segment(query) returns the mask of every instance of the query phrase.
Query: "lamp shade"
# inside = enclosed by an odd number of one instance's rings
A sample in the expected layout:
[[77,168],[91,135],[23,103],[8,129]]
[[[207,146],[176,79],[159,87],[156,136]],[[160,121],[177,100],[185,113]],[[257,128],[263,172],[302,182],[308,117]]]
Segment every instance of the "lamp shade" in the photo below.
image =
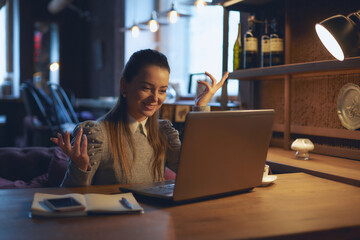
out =
[[350,18],[355,14],[351,14],[346,17],[342,15],[337,15],[326,19],[321,22],[315,26],[316,31],[320,39],[324,45],[333,56],[340,60],[342,60],[346,57],[350,56],[357,51],[359,39],[358,32],[359,34],[359,26]]

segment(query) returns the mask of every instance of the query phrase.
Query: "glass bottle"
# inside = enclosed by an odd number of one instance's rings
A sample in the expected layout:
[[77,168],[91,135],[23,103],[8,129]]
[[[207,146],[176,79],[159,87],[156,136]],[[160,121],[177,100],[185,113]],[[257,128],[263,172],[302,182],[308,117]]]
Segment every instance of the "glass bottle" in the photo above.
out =
[[234,44],[233,51],[233,71],[238,70],[243,68],[243,56],[242,39],[241,28],[241,24],[239,21],[238,28],[238,34],[236,40]]
[[284,40],[281,35],[279,31],[277,22],[275,18],[271,21],[271,26],[272,32],[270,36],[270,66],[273,66],[280,65],[284,64]]
[[260,66],[263,67],[271,66],[270,65],[270,38],[268,32],[268,22],[266,18],[264,22],[265,29],[264,33],[261,38],[261,62]]
[[258,66],[257,62],[258,52],[258,40],[254,32],[255,23],[255,19],[254,15],[252,15],[248,18],[248,22],[249,28],[245,34],[244,37],[244,61],[243,66],[244,64],[244,69],[253,68],[257,67]]

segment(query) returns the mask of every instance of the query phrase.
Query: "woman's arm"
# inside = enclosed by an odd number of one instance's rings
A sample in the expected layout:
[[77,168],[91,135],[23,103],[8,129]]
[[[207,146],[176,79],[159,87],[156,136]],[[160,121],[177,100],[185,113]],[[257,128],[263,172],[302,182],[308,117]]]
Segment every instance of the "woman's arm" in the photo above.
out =
[[175,172],[177,172],[179,156],[180,154],[181,144],[179,136],[179,132],[173,127],[171,122],[168,120],[159,120],[159,127],[160,131],[163,135],[167,141],[168,145],[166,149],[165,163],[167,167],[168,167]]

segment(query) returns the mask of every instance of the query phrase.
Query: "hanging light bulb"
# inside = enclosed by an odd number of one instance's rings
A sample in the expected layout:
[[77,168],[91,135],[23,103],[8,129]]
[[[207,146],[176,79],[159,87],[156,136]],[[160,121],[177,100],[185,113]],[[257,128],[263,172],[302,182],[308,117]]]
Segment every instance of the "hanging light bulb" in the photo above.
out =
[[135,38],[139,37],[140,33],[140,29],[137,25],[133,25],[131,28],[131,34],[133,38]]
[[55,62],[51,64],[49,68],[51,69],[49,70],[53,72],[59,70],[59,66],[60,67],[58,62]]
[[150,31],[153,32],[157,32],[159,28],[159,22],[155,19],[157,19],[156,12],[157,11],[153,11],[152,13],[152,17],[151,18],[148,22],[148,26]]
[[168,13],[168,21],[173,24],[177,22],[179,17],[179,14],[175,9],[174,3],[172,3],[170,11]]
[[169,10],[168,17],[169,22],[173,24],[177,22],[178,20],[178,16],[179,16],[177,11],[175,10],[171,10],[170,12]]
[[203,0],[196,0],[195,4],[194,4],[197,10],[198,10],[206,6],[207,4],[207,2]]
[[155,32],[158,31],[159,27],[159,23],[155,20],[153,19],[151,20],[150,20],[148,24],[149,28],[149,29],[151,32]]

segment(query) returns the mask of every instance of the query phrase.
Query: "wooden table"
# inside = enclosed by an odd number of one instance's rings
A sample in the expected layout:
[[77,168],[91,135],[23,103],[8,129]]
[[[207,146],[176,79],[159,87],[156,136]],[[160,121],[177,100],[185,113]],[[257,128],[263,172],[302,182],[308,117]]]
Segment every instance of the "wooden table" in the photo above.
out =
[[145,210],[145,214],[135,215],[120,215],[46,219],[29,219],[28,215],[34,192],[41,192],[62,194],[72,192],[78,192],[83,193],[90,192],[111,193],[118,192],[118,185],[76,188],[59,188],[8,190],[0,190],[0,239],[96,239],[100,240],[111,239],[241,239],[245,238],[304,239],[351,239],[360,238],[360,188],[353,186],[320,178],[303,173],[279,174],[278,179],[272,186],[255,188],[252,192],[221,198],[175,206],[166,206],[142,201],[137,198]]

